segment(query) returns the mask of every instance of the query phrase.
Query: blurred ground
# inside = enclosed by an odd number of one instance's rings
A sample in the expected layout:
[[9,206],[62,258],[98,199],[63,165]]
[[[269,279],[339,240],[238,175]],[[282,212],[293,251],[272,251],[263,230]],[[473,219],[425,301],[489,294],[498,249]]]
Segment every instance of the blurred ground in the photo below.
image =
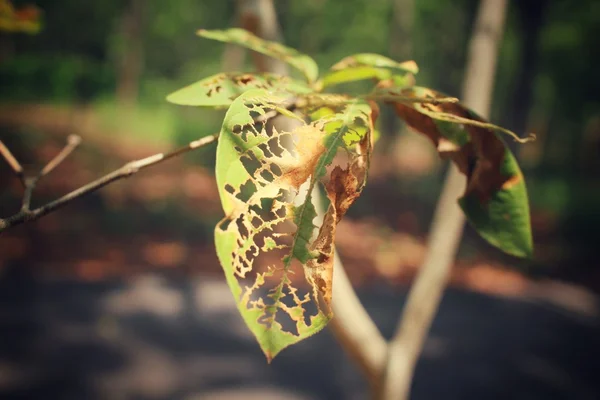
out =
[[[174,278],[164,279],[152,274],[144,274],[128,284],[112,280],[86,283],[69,280],[35,279],[20,270],[0,279],[0,328],[2,344],[0,352],[0,397],[7,399],[360,399],[367,398],[365,383],[327,330],[283,352],[271,365],[267,365],[261,352],[238,316],[227,288],[223,280]],[[600,366],[599,341],[600,326],[596,317],[567,310],[542,301],[496,297],[452,288],[446,295],[417,370],[413,393],[413,399],[595,399],[600,391],[596,373]],[[405,296],[405,289],[370,285],[359,290],[362,301],[385,335],[390,336]]]

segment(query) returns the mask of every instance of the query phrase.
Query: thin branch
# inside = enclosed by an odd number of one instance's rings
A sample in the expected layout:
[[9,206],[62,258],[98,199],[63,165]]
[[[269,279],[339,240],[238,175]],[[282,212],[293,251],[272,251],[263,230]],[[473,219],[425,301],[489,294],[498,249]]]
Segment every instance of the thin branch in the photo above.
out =
[[380,393],[381,377],[386,363],[388,347],[385,339],[376,325],[360,301],[346,273],[339,255],[336,251],[334,254],[333,295],[332,307],[334,316],[329,323],[329,327],[337,340],[351,359],[356,363],[369,383],[371,393]]
[[35,220],[61,207],[78,198],[95,191],[113,182],[130,176],[141,170],[160,163],[164,161],[182,154],[202,147],[214,142],[218,138],[218,134],[214,134],[192,142],[187,145],[168,153],[161,153],[142,159],[129,162],[122,167],[57,199],[37,208],[33,210],[20,212],[10,217],[4,219],[0,219],[0,232],[16,225]]
[[[410,290],[406,305],[395,334],[389,345],[388,360],[381,397],[386,400],[408,400],[415,367],[441,300],[461,238],[464,224],[464,216],[457,203],[457,199],[463,193],[466,178],[452,164],[441,195],[437,204],[425,259]],[[480,5],[471,43],[463,91],[463,98],[466,105],[485,117],[489,114],[499,40],[501,39],[507,7],[507,0],[482,0]]]
[[23,184],[25,184],[24,179],[24,173],[23,168],[10,151],[4,144],[0,139],[0,153],[17,176]]
[[77,135],[69,135],[67,139],[67,143],[65,147],[41,170],[39,174],[39,178],[47,175],[48,174],[68,157],[77,147],[81,142],[81,138]]
[[61,163],[65,160],[68,155],[80,144],[81,138],[76,135],[69,135],[66,146],[50,161],[46,164],[36,176],[30,177],[23,176],[22,181],[24,185],[24,191],[21,208],[21,212],[26,213],[30,212],[30,207],[32,194],[40,179],[48,174]]
[[26,213],[30,212],[30,205],[33,191],[35,188],[40,177],[24,177],[24,193],[22,199],[21,208],[21,212]]
[[465,177],[451,164],[442,193],[437,205],[428,242],[428,250],[423,264],[412,286],[394,337],[389,343],[388,356],[383,399],[408,399],[411,384],[415,365],[421,352],[431,324],[439,305],[461,237],[464,221],[464,216],[456,201],[464,191]]

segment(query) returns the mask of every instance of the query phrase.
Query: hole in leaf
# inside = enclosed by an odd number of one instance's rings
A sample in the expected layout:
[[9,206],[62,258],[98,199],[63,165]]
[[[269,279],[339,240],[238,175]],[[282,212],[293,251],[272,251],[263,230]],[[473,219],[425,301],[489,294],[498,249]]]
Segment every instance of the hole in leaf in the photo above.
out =
[[281,168],[277,165],[275,164],[271,164],[270,167],[271,172],[276,176],[281,176],[282,174]]
[[261,226],[263,221],[259,218],[255,216],[255,217],[252,218],[251,222],[254,228],[257,229]]
[[273,157],[273,155],[270,151],[267,144],[263,143],[258,146],[258,148],[261,150],[265,157],[269,158]]
[[240,216],[240,217],[236,219],[236,225],[238,229],[239,233],[242,238],[247,238],[249,233],[245,225],[243,218],[243,216]]
[[278,157],[282,157],[284,149],[280,144],[280,140],[284,140],[285,136],[292,136],[290,135],[281,135],[283,136],[273,138],[268,141],[267,144],[271,152]]
[[297,157],[296,144],[292,134],[287,134],[285,135],[281,135],[279,138],[279,146],[284,149],[290,154],[294,157]]
[[256,171],[262,167],[262,163],[256,156],[253,152],[248,152],[239,158],[242,164],[250,176],[255,176]]
[[239,199],[244,202],[248,202],[253,195],[257,192],[257,188],[255,184],[250,180],[248,180],[248,181],[240,186],[240,192],[235,196]]
[[266,181],[271,182],[274,180],[274,176],[268,171],[267,170],[263,170],[260,175],[261,175]]
[[224,187],[224,188],[228,193],[233,194],[235,193],[235,189],[230,184],[226,184]]

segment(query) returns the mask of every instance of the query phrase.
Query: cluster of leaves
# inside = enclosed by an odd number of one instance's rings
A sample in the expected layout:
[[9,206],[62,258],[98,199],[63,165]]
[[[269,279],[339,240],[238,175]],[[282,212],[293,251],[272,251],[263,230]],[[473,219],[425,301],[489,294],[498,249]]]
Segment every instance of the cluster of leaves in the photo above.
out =
[[[468,220],[487,241],[514,256],[531,256],[532,246],[527,195],[523,176],[513,156],[499,136],[502,131],[519,140],[513,133],[486,122],[451,98],[429,89],[415,86],[416,64],[412,61],[400,63],[377,54],[359,54],[348,57],[333,65],[321,80],[315,60],[306,55],[277,43],[267,42],[239,28],[223,31],[199,31],[199,35],[219,41],[235,43],[287,63],[300,72],[301,79],[270,74],[219,73],[168,95],[168,101],[179,105],[210,107],[228,107],[219,137],[216,161],[216,179],[225,216],[215,229],[215,241],[218,256],[241,314],[269,360],[284,348],[321,330],[332,317],[331,305],[335,227],[365,186],[373,142],[379,102],[389,104],[408,125],[430,138],[441,156],[452,160],[469,180],[464,195],[459,201]],[[360,97],[331,91],[339,84],[366,79],[375,80],[374,90]],[[316,189],[323,189],[330,204],[322,219],[318,216]],[[281,124],[281,118],[294,122]]]
[[0,0],[0,31],[15,32],[21,32],[31,34],[38,33],[41,28],[40,17],[40,11],[36,6],[29,5],[16,10],[9,0]]

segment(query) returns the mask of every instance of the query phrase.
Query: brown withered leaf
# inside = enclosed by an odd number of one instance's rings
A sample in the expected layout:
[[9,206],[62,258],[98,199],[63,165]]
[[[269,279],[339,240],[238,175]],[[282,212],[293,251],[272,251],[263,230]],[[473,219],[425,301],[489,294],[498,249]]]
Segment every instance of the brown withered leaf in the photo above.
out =
[[390,102],[397,114],[401,118],[412,128],[428,137],[436,147],[441,157],[450,159],[467,178],[467,186],[463,196],[459,202],[469,221],[487,241],[510,254],[521,256],[530,256],[532,252],[532,244],[528,201],[523,175],[512,154],[496,131],[507,133],[522,143],[532,138],[520,139],[513,133],[489,123],[465,107],[455,102],[436,102],[436,99],[445,98],[442,94],[426,88],[413,87],[399,91],[402,96],[418,98],[420,101]]

